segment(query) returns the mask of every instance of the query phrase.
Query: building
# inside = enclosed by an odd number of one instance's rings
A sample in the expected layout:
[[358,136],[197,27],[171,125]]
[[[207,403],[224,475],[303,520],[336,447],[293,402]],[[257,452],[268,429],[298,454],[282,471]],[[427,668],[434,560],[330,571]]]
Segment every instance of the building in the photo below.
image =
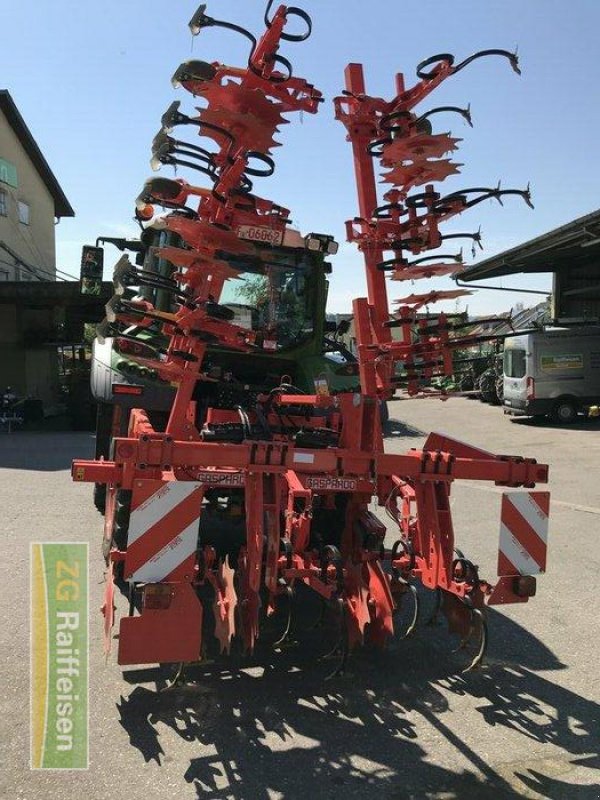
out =
[[[55,221],[75,215],[72,208],[8,91],[0,89],[0,392],[9,384],[19,395],[35,395],[48,407],[56,403],[60,394],[57,349],[47,345],[64,326],[64,314],[52,298],[61,284],[56,284]],[[28,290],[20,293],[19,286]]]
[[65,217],[74,217],[74,212],[72,208],[8,91],[0,89],[0,280],[8,281],[17,280],[55,279],[56,271],[55,240],[55,221]]
[[600,322],[600,209],[570,222],[543,235],[473,265],[461,273],[459,284],[521,273],[553,273],[553,283],[551,316],[554,321],[571,324]]

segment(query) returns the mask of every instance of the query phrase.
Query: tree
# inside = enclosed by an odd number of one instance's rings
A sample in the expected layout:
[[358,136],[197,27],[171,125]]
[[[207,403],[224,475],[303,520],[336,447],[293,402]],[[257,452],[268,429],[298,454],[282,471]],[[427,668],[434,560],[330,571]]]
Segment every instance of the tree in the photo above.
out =
[[244,299],[250,305],[256,308],[267,303],[269,299],[269,282],[267,277],[263,275],[256,275],[251,278],[245,279],[240,287],[236,291],[237,296]]

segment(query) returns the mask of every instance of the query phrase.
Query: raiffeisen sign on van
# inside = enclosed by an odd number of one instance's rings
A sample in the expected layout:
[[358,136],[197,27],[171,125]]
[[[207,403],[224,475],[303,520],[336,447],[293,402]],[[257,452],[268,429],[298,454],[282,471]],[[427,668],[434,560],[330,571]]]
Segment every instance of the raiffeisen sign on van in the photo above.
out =
[[583,354],[566,354],[564,355],[541,355],[541,369],[545,372],[557,372],[567,370],[579,370],[583,369]]

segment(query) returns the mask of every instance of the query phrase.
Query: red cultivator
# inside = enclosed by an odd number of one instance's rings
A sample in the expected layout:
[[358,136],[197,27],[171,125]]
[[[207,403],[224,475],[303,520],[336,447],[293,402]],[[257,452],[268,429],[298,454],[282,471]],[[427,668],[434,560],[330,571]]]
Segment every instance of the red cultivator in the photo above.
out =
[[[120,620],[118,663],[196,662],[206,650],[206,629],[212,630],[223,653],[237,637],[250,652],[260,634],[260,615],[273,613],[282,595],[288,602],[302,583],[333,608],[339,621],[338,672],[344,667],[349,650],[367,639],[381,647],[394,633],[394,615],[404,602],[414,602],[410,633],[420,613],[416,583],[436,592],[452,631],[476,642],[471,667],[481,662],[487,639],[485,604],[524,602],[536,592],[534,576],[544,568],[548,493],[508,493],[504,501],[498,579],[493,586],[455,546],[449,499],[451,485],[457,479],[488,480],[500,486],[529,488],[547,481],[547,467],[519,457],[498,456],[433,433],[422,448],[400,456],[384,453],[379,407],[397,385],[399,364],[411,393],[419,393],[422,379],[452,372],[452,350],[470,341],[469,336],[451,337],[461,326],[448,315],[420,314],[421,309],[458,293],[434,292],[402,298],[393,317],[389,313],[384,272],[398,281],[456,273],[461,256],[420,256],[424,251],[442,246],[439,224],[487,198],[517,193],[529,201],[529,190],[472,189],[441,196],[428,183],[456,172],[458,166],[441,157],[457,148],[457,138],[432,132],[429,118],[436,112],[457,111],[469,120],[469,111],[443,107],[417,117],[412,111],[438,84],[478,56],[455,66],[450,55],[435,56],[418,67],[419,83],[408,91],[398,75],[396,97],[390,102],[366,96],[361,67],[349,65],[345,95],[335,100],[337,118],[345,124],[354,152],[361,216],[347,224],[348,236],[365,255],[368,298],[354,301],[360,390],[334,391],[319,377],[313,394],[298,388],[301,375],[281,372],[296,301],[276,277],[275,247],[296,255],[307,250],[335,252],[331,237],[312,235],[305,239],[289,228],[289,210],[253,193],[252,178],[271,175],[276,131],[291,111],[317,112],[322,97],[312,85],[292,75],[292,64],[278,52],[282,41],[302,41],[310,35],[311,21],[302,10],[280,6],[271,19],[271,1],[265,17],[267,29],[260,41],[244,29],[208,17],[202,5],[190,24],[193,32],[219,26],[240,33],[252,42],[247,67],[235,68],[191,60],[177,69],[174,80],[206,104],[195,117],[182,114],[178,102],[169,107],[153,146],[153,163],[188,167],[211,178],[211,188],[197,187],[182,179],[150,178],[137,200],[137,215],[147,231],[173,235],[155,253],[172,267],[169,275],[149,271],[122,258],[115,269],[115,290],[98,338],[114,336],[115,346],[135,364],[176,389],[165,424],[156,423],[148,407],[116,413],[110,458],[74,462],[73,479],[107,485],[104,548],[108,569],[104,610],[106,649],[110,649],[114,617],[113,580],[125,581],[130,597],[129,615]],[[245,322],[246,307],[222,302],[226,286],[244,273],[261,277],[250,286],[268,311],[257,324]],[[261,357],[263,391],[226,377],[220,384],[229,388],[215,400],[214,386],[220,379],[215,363],[226,356],[233,373]],[[192,126],[217,146],[212,150],[171,137],[174,128]],[[394,186],[379,205],[373,163],[378,157],[387,171],[383,179]],[[374,497],[392,520],[391,547],[386,546],[387,528],[368,508]],[[130,287],[168,294],[170,308],[161,310]],[[142,398],[141,386],[120,383],[119,392]],[[289,21],[304,21],[304,33],[288,34]],[[507,56],[516,70],[516,57],[501,50],[483,52]],[[423,194],[408,195],[410,188],[425,185]],[[156,216],[156,204],[170,211]]]

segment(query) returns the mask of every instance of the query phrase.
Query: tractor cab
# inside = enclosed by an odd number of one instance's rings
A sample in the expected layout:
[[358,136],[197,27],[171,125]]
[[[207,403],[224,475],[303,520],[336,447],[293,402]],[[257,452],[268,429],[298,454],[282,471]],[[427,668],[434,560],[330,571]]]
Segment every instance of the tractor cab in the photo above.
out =
[[[256,347],[245,354],[210,341],[203,365],[208,381],[199,382],[194,393],[200,425],[207,407],[226,409],[252,406],[257,395],[279,386],[284,378],[300,392],[313,394],[317,383],[324,381],[331,391],[348,391],[359,386],[354,356],[340,344],[336,347],[336,325],[326,322],[327,278],[332,268],[326,259],[337,251],[337,244],[331,236],[315,234],[304,237],[289,228],[279,245],[257,243],[261,250],[261,259],[224,256],[232,268],[215,308],[231,322],[252,332]],[[158,429],[165,425],[175,396],[175,387],[152,370],[140,365],[136,357],[145,343],[160,351],[167,346],[159,332],[159,326],[138,327],[134,325],[122,331],[114,331],[107,319],[98,326],[98,335],[93,344],[91,389],[98,406],[96,438],[96,457],[108,457],[111,436],[126,433],[131,409],[143,406]],[[160,279],[170,279],[175,269],[172,263],[160,255],[170,247],[182,247],[182,240],[176,233],[148,225],[139,240],[100,238],[96,244],[110,244],[129,253],[146,276],[158,276],[154,286],[150,279],[143,286],[130,288],[129,293],[150,303],[158,311],[170,312],[173,306],[173,295]]]

